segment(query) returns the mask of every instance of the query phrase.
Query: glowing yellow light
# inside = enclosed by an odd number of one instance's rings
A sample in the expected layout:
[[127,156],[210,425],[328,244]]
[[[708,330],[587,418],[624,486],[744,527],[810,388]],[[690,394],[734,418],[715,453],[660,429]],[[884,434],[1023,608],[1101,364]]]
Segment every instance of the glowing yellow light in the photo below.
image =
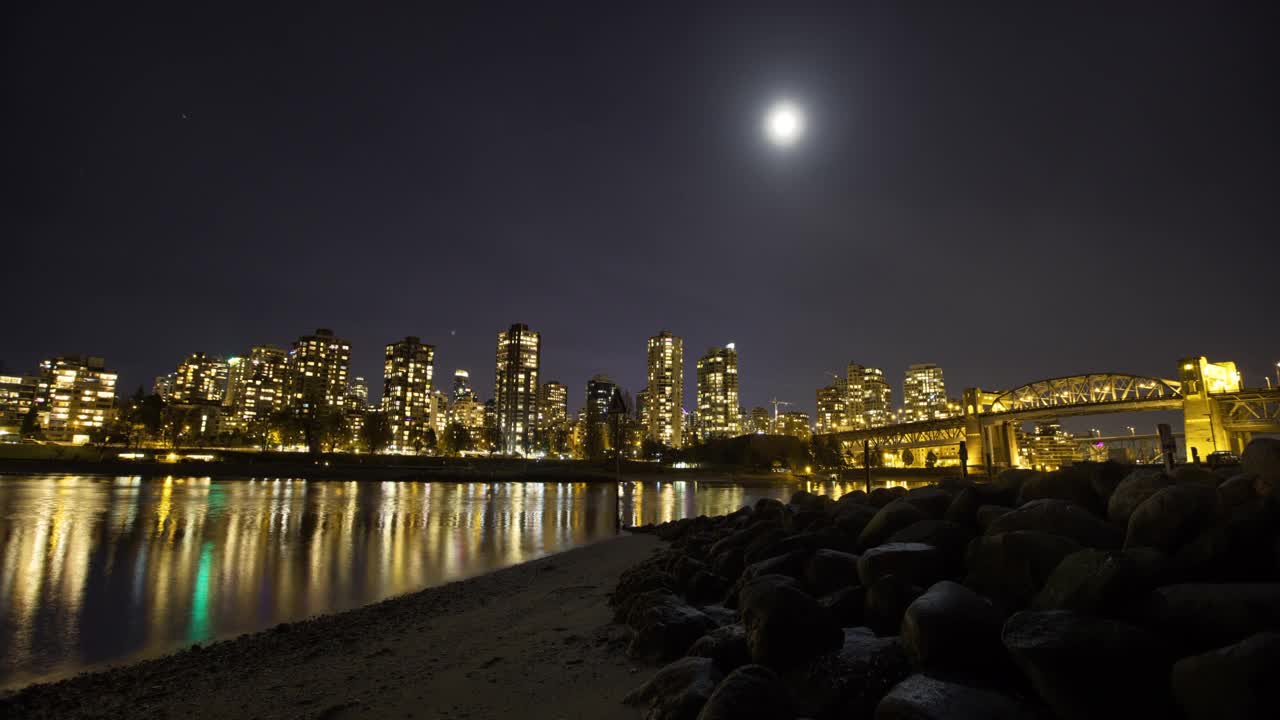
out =
[[795,143],[804,132],[805,120],[803,112],[797,105],[789,101],[781,101],[774,104],[766,114],[764,126],[766,135],[770,142],[777,146],[789,146]]

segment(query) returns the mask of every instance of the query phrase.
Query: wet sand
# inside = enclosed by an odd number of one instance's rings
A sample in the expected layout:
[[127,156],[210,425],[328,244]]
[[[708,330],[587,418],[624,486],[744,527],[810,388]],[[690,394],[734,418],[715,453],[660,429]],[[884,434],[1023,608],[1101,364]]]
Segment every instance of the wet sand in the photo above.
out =
[[648,556],[657,545],[656,538],[640,535],[611,539],[471,579],[413,593],[354,610],[300,622],[156,659],[11,692],[0,698],[0,717],[47,718],[280,718],[330,720],[345,718],[486,718],[507,717],[562,719],[639,716],[619,700],[648,676],[648,670],[625,658],[625,630],[611,624],[607,598],[621,572]]

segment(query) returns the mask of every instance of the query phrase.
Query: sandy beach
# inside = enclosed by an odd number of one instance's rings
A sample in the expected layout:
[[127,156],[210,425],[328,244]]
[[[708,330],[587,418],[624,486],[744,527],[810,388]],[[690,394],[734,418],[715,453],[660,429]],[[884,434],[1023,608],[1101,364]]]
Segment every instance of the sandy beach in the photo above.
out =
[[0,697],[0,717],[47,718],[275,718],[336,720],[342,718],[485,718],[509,716],[571,720],[576,718],[635,717],[639,715],[619,700],[652,672],[625,657],[625,630],[611,624],[607,598],[621,572],[649,555],[658,542],[650,536],[622,536],[467,580],[425,590],[347,612],[317,618],[131,665],[28,688]]

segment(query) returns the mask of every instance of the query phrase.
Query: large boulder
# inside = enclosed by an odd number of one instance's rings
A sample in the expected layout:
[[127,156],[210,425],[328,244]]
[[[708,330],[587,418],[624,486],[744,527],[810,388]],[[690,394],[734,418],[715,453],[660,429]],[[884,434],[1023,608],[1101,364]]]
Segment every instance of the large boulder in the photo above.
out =
[[1168,486],[1156,492],[1139,505],[1130,516],[1125,541],[1125,547],[1154,547],[1168,553],[1172,553],[1199,533],[1211,519],[1215,509],[1217,497],[1215,489],[1196,484]]
[[855,555],[828,549],[821,549],[816,551],[807,563],[804,573],[805,586],[817,596],[857,584],[859,580],[858,567],[859,558]]
[[1041,499],[1056,499],[1069,501],[1100,514],[1106,503],[1094,489],[1094,481],[1102,477],[1110,477],[1120,474],[1119,466],[1112,463],[1082,463],[1030,478],[1022,484],[1018,496],[1018,504],[1023,505],[1031,501]]
[[937,548],[920,543],[890,543],[866,550],[858,559],[858,572],[861,584],[868,587],[881,577],[892,574],[909,583],[926,587],[941,579],[945,570],[944,558]]
[[682,656],[703,635],[717,628],[717,623],[708,615],[673,598],[651,603],[644,607],[633,610],[628,617],[628,625],[635,631],[627,651],[630,657],[656,662],[666,661]]
[[1280,494],[1280,438],[1255,438],[1246,447],[1242,454],[1241,463],[1243,472],[1255,476],[1255,489],[1260,496],[1271,497]]
[[1254,581],[1271,582],[1280,581],[1280,556],[1277,552],[1277,540],[1280,535],[1280,522],[1261,502],[1236,507],[1179,549],[1175,557],[1182,571],[1183,579],[1191,581],[1241,582]]
[[716,667],[710,658],[698,657],[684,657],[663,667],[650,680],[626,695],[622,701],[626,704],[646,708],[645,720],[695,720],[723,677],[723,673]]
[[1244,474],[1237,474],[1226,480],[1217,487],[1217,504],[1216,513],[1220,516],[1229,516],[1238,508],[1253,504],[1258,497],[1255,488],[1255,476]]
[[874,720],[1036,720],[1042,716],[1037,707],[1027,702],[994,690],[977,687],[929,675],[918,674],[910,676],[892,688],[876,707]]
[[781,670],[794,666],[819,653],[839,647],[843,636],[841,629],[827,611],[814,598],[797,588],[791,579],[772,575],[765,575],[754,579],[744,586],[738,601],[753,662]]
[[1280,665],[1280,633],[1271,632],[1253,635],[1235,644],[1203,654],[1180,659],[1174,666],[1171,680],[1175,698],[1188,720],[1251,720],[1255,718],[1280,718],[1280,695],[1273,683],[1276,670]]
[[808,553],[798,552],[769,558],[754,564],[747,566],[725,596],[724,605],[730,608],[738,608],[738,600],[742,587],[756,577],[766,575],[781,575],[798,580],[803,577],[807,564]]
[[1173,485],[1173,481],[1160,470],[1145,469],[1133,472],[1120,482],[1108,501],[1107,516],[1111,522],[1121,525],[1127,525],[1131,515],[1144,501],[1160,490]]
[[898,634],[906,609],[924,592],[923,588],[895,575],[886,575],[879,578],[867,588],[864,599],[863,620],[877,635],[890,636]]
[[1225,480],[1222,476],[1204,467],[1197,465],[1183,465],[1176,468],[1173,473],[1173,480],[1175,484],[1186,485],[1198,485],[1211,488],[1216,488]]
[[943,519],[954,498],[954,494],[935,486],[926,486],[909,490],[905,499],[923,511],[930,517],[937,520]]
[[689,601],[697,606],[719,602],[731,586],[731,581],[727,578],[711,571],[697,571],[686,585],[685,594]]
[[1014,510],[995,519],[986,529],[984,534],[989,535],[1022,530],[1045,532],[1070,538],[1085,547],[1108,548],[1117,547],[1120,543],[1119,534],[1115,528],[1085,508],[1067,501],[1055,499],[1042,499],[1031,501]]
[[856,542],[865,528],[878,513],[878,509],[866,504],[849,502],[851,503],[840,503],[835,515],[834,524],[837,529]]
[[989,527],[998,519],[1009,513],[1014,509],[1003,505],[992,505],[983,505],[979,507],[976,513],[975,518],[976,525],[979,532],[984,532]]
[[654,591],[674,593],[679,586],[674,576],[659,567],[656,563],[646,562],[623,572],[614,591],[610,597],[609,604],[614,608],[614,622],[624,622],[630,612],[633,603],[643,594]]
[[788,504],[799,511],[823,512],[832,501],[829,497],[816,495],[805,490],[797,490],[791,497]]
[[867,523],[859,537],[859,545],[863,548],[871,548],[886,542],[893,533],[921,520],[928,519],[929,515],[914,504],[906,500],[894,500],[881,508],[871,520]]
[[1201,652],[1235,643],[1255,633],[1280,630],[1280,583],[1183,583],[1160,587],[1152,592],[1146,614],[1151,623],[1174,639],[1186,652]]
[[828,610],[836,622],[843,628],[855,627],[863,624],[863,614],[866,590],[862,585],[850,586],[819,598],[818,603]]
[[1173,657],[1159,635],[1137,626],[1111,619],[1083,615],[1067,611],[1024,611],[1010,617],[1003,628],[1003,641],[1014,661],[1041,697],[1060,718],[1083,720],[1104,717],[1169,717],[1173,712],[1168,685],[1168,675]]
[[949,521],[923,520],[896,532],[889,539],[889,544],[902,543],[919,543],[936,547],[942,555],[944,576],[962,576],[964,556],[969,542],[973,539],[974,533],[969,526]]
[[1087,614],[1114,616],[1128,616],[1135,613],[1136,608],[1160,579],[1150,572],[1150,564],[1141,562],[1137,551],[1130,555],[1120,552],[1084,549],[1065,556],[1051,574],[1040,592],[1033,601],[1031,607],[1038,610],[1071,610]]
[[1070,538],[1039,532],[1017,531],[975,538],[970,544],[966,556],[967,573],[965,584],[991,599],[998,609],[1005,613],[1025,608],[1042,588],[1061,560],[1068,555],[1082,548]]
[[877,508],[882,508],[895,500],[904,497],[907,492],[906,488],[898,486],[892,487],[881,487],[875,489],[869,493],[866,500],[867,504]]
[[688,650],[688,656],[705,657],[712,659],[720,670],[727,673],[750,663],[750,651],[747,643],[745,631],[741,624],[733,624],[723,626],[699,638]]
[[916,668],[961,671],[974,667],[992,667],[1000,664],[1003,654],[1000,634],[1004,618],[986,598],[955,582],[942,580],[931,587],[907,607],[901,625],[901,639],[908,658]]
[[1003,491],[989,484],[975,484],[960,491],[953,499],[944,516],[945,520],[969,527],[976,526],[978,508],[984,505],[1000,505],[1004,506],[1013,505],[1016,500],[1016,491]]
[[772,527],[758,534],[743,547],[743,558],[747,566],[778,555],[787,553],[778,547],[785,538],[790,537],[790,533],[780,527]]
[[1013,468],[1000,471],[990,485],[998,492],[1005,493],[1010,496],[1010,502],[1015,502],[1022,486],[1029,481],[1040,477],[1044,474],[1036,470]]
[[697,720],[794,720],[786,697],[786,690],[778,676],[769,668],[759,665],[747,665],[732,672],[720,683],[697,716]]
[[843,645],[837,650],[822,654],[784,674],[783,678],[792,707],[798,716],[824,720],[828,718],[867,717],[887,691],[911,672],[910,668],[897,637],[876,637],[868,628],[852,628],[844,631]]

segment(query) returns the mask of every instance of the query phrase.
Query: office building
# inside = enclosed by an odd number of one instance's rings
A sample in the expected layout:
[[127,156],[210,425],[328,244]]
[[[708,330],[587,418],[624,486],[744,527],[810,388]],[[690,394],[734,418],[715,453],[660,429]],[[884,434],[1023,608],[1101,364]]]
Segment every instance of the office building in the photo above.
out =
[[499,332],[496,352],[495,407],[498,452],[507,455],[527,455],[534,450],[537,431],[537,391],[539,384],[540,356],[540,335],[523,324],[514,324],[509,329]]
[[364,377],[356,376],[351,381],[348,388],[347,397],[347,407],[349,411],[354,411],[363,412],[369,409],[369,395],[368,384]]
[[298,415],[312,416],[324,411],[344,409],[346,401],[351,349],[349,342],[335,336],[331,330],[320,328],[312,335],[304,336],[295,341],[288,357],[288,407]]
[[882,426],[890,423],[893,418],[890,388],[881,369],[863,366],[856,363],[850,363],[847,368],[845,387],[845,407],[846,423],[850,429],[862,429]]
[[402,452],[421,449],[426,439],[426,430],[432,426],[431,398],[434,350],[433,346],[422,343],[418,337],[408,336],[402,340],[386,345],[384,357],[384,383],[382,395],[382,410],[386,417],[391,433],[390,450]]
[[670,447],[681,447],[683,443],[682,418],[683,388],[683,346],[682,339],[665,330],[648,339],[647,356],[647,385],[644,395],[643,421],[648,439]]
[[900,419],[903,422],[918,422],[948,417],[948,400],[946,395],[942,369],[935,364],[913,364],[905,371],[903,390],[903,407]]
[[106,369],[103,358],[84,356],[60,356],[42,362],[36,395],[43,434],[46,439],[80,444],[87,443],[95,432],[102,430],[111,419],[114,408],[117,373]]
[[545,448],[553,432],[559,429],[563,430],[568,422],[567,400],[568,394],[566,386],[558,381],[549,381],[539,385],[538,396],[538,419],[539,445]]
[[470,384],[468,371],[463,369],[456,369],[453,376],[452,395],[452,402],[457,402],[466,400],[475,401],[477,397]]
[[735,344],[729,343],[723,348],[711,348],[697,363],[697,404],[698,420],[701,426],[700,434],[703,440],[718,437],[731,437],[739,434],[739,407],[738,360]]
[[175,377],[175,373],[168,373],[168,374],[156,376],[153,383],[152,392],[163,400],[167,402],[171,400]]
[[757,434],[770,434],[771,418],[768,408],[757,406],[752,408],[750,415],[750,425],[747,429],[749,432]]

